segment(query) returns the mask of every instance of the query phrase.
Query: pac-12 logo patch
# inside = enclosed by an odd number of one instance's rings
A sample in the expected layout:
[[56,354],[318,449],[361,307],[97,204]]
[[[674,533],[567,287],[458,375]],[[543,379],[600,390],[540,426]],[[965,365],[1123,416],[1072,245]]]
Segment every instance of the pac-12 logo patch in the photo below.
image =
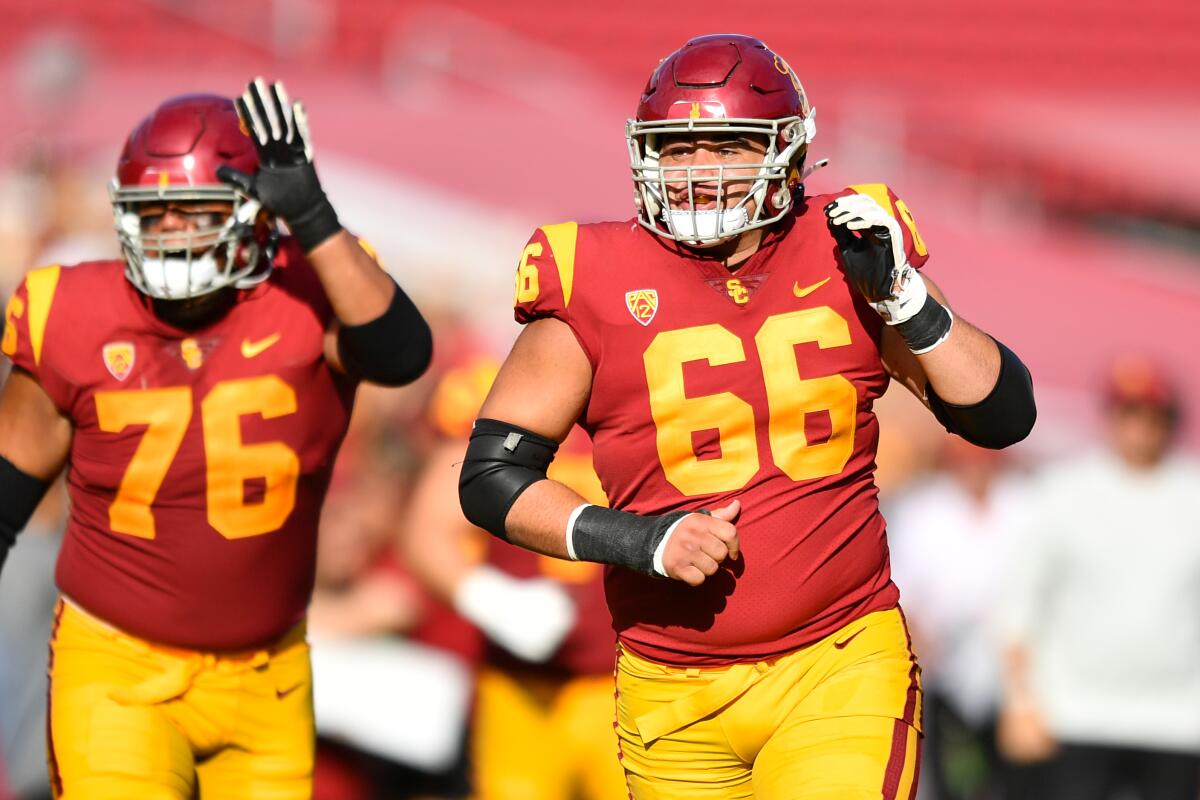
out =
[[636,321],[645,326],[649,325],[656,314],[659,302],[657,291],[653,289],[640,289],[626,292],[625,296],[627,308]]
[[131,342],[111,342],[105,344],[102,349],[102,357],[107,369],[113,377],[120,381],[126,380],[132,371],[135,361],[135,348]]

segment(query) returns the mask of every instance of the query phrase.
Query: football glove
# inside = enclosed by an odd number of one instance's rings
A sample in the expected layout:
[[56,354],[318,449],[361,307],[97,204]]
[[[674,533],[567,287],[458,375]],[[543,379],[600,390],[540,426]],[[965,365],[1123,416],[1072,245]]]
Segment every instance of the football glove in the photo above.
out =
[[873,198],[861,193],[839,198],[825,207],[828,225],[840,251],[847,278],[889,325],[896,327],[915,354],[928,353],[947,338],[953,321],[952,313],[929,295],[923,277],[909,264],[899,222]]
[[575,623],[576,609],[565,588],[546,578],[519,579],[486,565],[476,568],[464,579],[455,592],[452,602],[456,611],[474,624],[494,642],[525,661],[540,663],[549,659],[557,650]]
[[252,176],[223,164],[217,170],[218,178],[258,201],[268,210],[283,219],[306,253],[342,229],[336,213],[322,189],[312,161],[313,154],[307,117],[301,102],[291,102],[281,81],[267,86],[260,76],[249,83],[245,92],[235,100],[239,115],[254,141],[260,162],[259,170]]

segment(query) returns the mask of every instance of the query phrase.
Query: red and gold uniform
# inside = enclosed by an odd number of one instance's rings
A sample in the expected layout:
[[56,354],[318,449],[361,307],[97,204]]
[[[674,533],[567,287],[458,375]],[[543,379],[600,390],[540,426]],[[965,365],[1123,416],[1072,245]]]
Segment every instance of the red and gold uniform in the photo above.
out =
[[[175,329],[154,315],[147,301],[124,277],[124,264],[116,260],[32,271],[7,307],[3,350],[18,367],[31,373],[74,427],[68,473],[71,514],[56,574],[64,599],[52,644],[51,735],[58,787],[85,797],[188,797],[197,773],[205,796],[244,796],[247,786],[259,786],[262,797],[308,796],[312,765],[311,686],[303,621],[313,581],[318,514],[351,410],[356,383],[331,371],[324,358],[324,337],[334,316],[317,277],[293,241],[284,239],[269,280],[239,293],[231,309],[216,322],[192,332]],[[248,756],[279,753],[275,759]]]
[[[551,316],[569,325],[593,367],[592,394],[580,422],[595,442],[595,467],[613,507],[646,515],[723,505],[736,497],[743,505],[738,525],[742,556],[696,588],[611,567],[606,574],[607,601],[620,639],[618,725],[631,790],[638,797],[880,797],[906,797],[914,777],[919,718],[918,672],[899,613],[873,475],[879,425],[871,408],[890,380],[880,360],[881,319],[846,281],[821,208],[840,195],[810,196],[765,233],[761,248],[732,274],[721,263],[650,234],[635,222],[550,225],[537,230],[524,251],[516,280],[516,317],[522,323]],[[901,220],[910,261],[916,268],[926,263],[926,249],[903,202],[882,184],[844,190],[869,194]],[[804,748],[811,757],[824,745],[830,748],[825,768],[806,778],[787,772],[788,754]],[[695,785],[662,785],[664,774],[684,781],[703,772],[709,777]],[[833,718],[843,738],[829,745],[821,726]],[[748,767],[759,758],[753,787]],[[861,794],[863,780],[878,784]]]

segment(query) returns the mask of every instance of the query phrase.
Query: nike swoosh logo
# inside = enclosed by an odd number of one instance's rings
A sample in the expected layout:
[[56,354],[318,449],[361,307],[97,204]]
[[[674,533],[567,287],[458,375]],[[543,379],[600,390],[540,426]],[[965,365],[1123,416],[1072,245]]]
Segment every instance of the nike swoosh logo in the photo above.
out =
[[844,639],[834,642],[834,647],[840,650],[844,649],[860,634],[866,629],[862,628]]
[[244,358],[250,359],[257,356],[278,342],[281,338],[281,334],[277,332],[260,340],[252,342],[248,339],[244,339],[241,345],[241,353]]
[[276,693],[277,699],[283,699],[301,687],[304,684],[297,684],[297,685],[284,689],[276,689]]
[[827,276],[826,278],[818,282],[802,288],[797,281],[794,285],[793,290],[794,295],[798,298],[803,298],[825,285],[831,278]]

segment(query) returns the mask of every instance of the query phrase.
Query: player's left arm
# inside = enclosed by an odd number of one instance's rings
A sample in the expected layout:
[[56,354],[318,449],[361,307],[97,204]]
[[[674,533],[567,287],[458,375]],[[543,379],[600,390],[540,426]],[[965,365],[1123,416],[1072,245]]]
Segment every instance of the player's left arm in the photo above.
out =
[[261,165],[253,177],[227,166],[218,167],[218,176],[284,219],[312,265],[326,293],[337,320],[327,341],[326,357],[336,370],[377,383],[399,386],[413,381],[425,371],[432,356],[432,336],[428,325],[413,302],[379,264],[371,252],[341,226],[340,221],[317,176],[306,114],[301,103],[290,101],[281,83],[268,84],[256,77],[237,101],[238,112],[255,142]]
[[33,376],[21,368],[14,368],[0,391],[0,570],[18,533],[25,527],[53,480],[62,469],[68,456],[73,436],[71,421],[59,411],[50,397]]
[[851,194],[825,207],[830,229],[838,245],[849,280],[885,320],[880,353],[886,368],[929,407],[946,429],[979,446],[1002,449],[1027,437],[1037,417],[1030,372],[1011,349],[952,312],[943,292],[908,263],[911,244],[893,213],[868,194]]

